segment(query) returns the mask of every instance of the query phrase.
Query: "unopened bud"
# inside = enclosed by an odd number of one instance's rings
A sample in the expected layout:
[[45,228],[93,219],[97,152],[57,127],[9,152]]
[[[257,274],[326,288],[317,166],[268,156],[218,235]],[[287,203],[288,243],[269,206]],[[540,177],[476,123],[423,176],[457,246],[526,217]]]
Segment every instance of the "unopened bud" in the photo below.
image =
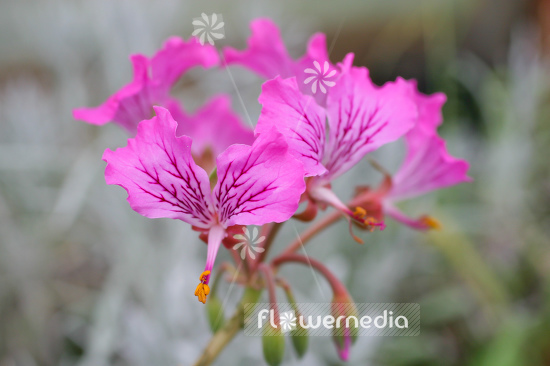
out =
[[[309,342],[309,332],[307,328],[303,328],[299,321],[297,321],[296,326],[290,333],[291,339],[295,350],[299,358],[302,358],[307,351],[308,346]],[[296,318],[300,320],[300,314],[296,311]]]
[[358,313],[355,304],[349,295],[346,293],[334,297],[331,306],[331,311],[332,315],[335,319],[335,326],[332,331],[333,335],[333,340],[336,346],[340,358],[346,362],[348,359],[352,343],[355,342],[358,332]]
[[263,329],[263,335],[262,339],[263,347],[264,358],[267,363],[271,366],[276,366],[280,365],[283,359],[284,353],[285,344],[285,340],[280,326],[276,328],[272,327],[270,324],[266,324]]

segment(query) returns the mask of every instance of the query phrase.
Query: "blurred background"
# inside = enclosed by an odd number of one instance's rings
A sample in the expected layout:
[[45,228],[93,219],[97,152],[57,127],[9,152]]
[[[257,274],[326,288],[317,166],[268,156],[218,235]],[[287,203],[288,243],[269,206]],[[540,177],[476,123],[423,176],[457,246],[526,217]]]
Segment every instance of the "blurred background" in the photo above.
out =
[[[226,37],[215,45],[245,48],[249,22],[258,16],[271,17],[280,27],[286,44],[294,58],[303,55],[308,37],[316,31],[326,32],[333,62],[340,61],[347,52],[355,52],[355,64],[368,67],[375,82],[382,83],[400,76],[417,79],[423,92],[444,91],[448,98],[440,131],[453,155],[469,160],[474,182],[436,192],[402,206],[409,215],[431,213],[445,226],[440,232],[419,233],[389,220],[385,232],[358,233],[367,243],[361,247],[350,238],[345,222],[337,223],[307,246],[307,254],[324,262],[346,284],[357,302],[412,302],[421,304],[422,320],[420,337],[359,338],[352,350],[350,365],[550,365],[550,83],[550,0],[456,0],[250,1],[131,0],[0,0],[0,366],[71,365],[97,366],[106,365],[190,365],[196,360],[211,336],[203,306],[193,297],[197,274],[203,270],[206,248],[186,224],[166,219],[148,220],[129,209],[124,189],[104,184],[102,150],[124,145],[127,135],[112,124],[99,128],[72,120],[71,110],[78,106],[96,106],[131,79],[130,53],[153,54],[170,34],[188,39],[193,31],[192,20],[203,12],[223,14]],[[174,89],[189,110],[199,107],[209,96],[222,91],[237,96],[225,70],[192,70]],[[305,268],[287,267],[282,272],[294,286],[298,302],[330,301],[330,288]],[[261,339],[239,336],[221,355],[215,365],[262,365]],[[330,338],[310,338],[310,351],[300,361],[287,343],[286,365],[341,365]],[[253,122],[259,114],[260,78],[236,67],[231,71]],[[336,190],[347,199],[356,184],[377,183],[382,177],[365,162],[336,182]],[[392,144],[375,153],[375,159],[392,172],[403,158],[403,146]],[[282,249],[305,225],[286,225],[272,252]],[[228,285],[221,288],[229,315],[242,290]],[[235,96],[233,109],[244,117],[245,111]],[[229,258],[228,252],[220,254],[218,262]]]

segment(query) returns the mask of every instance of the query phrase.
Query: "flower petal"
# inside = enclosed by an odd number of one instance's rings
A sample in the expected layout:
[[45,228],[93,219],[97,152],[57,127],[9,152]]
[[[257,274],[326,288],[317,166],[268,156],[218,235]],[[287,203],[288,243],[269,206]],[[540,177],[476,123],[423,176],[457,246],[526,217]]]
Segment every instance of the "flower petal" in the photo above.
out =
[[417,115],[416,105],[410,96],[410,89],[407,83],[402,79],[377,87],[371,81],[365,68],[350,67],[344,71],[334,87],[330,89],[327,100],[328,118],[330,129],[329,141],[325,155],[327,159],[326,167],[329,171],[326,180],[331,180],[347,171],[368,153],[387,143],[394,141],[410,130],[416,121]]
[[164,106],[171,99],[169,93],[172,86],[182,74],[192,67],[196,66],[211,67],[218,64],[219,58],[216,50],[211,46],[202,47],[196,39],[186,42],[174,36],[165,42],[162,49],[155,54],[151,60],[142,55],[133,55],[131,59],[134,69],[134,76],[132,82],[123,87],[100,106],[95,108],[78,108],[73,111],[73,117],[94,124],[101,125],[112,121],[124,128],[132,135],[136,133],[138,123],[145,119],[149,119],[153,114],[153,105],[159,105]]
[[178,37],[170,37],[164,44],[162,49],[154,55],[151,61],[151,70],[153,82],[157,83],[162,92],[168,93],[173,84],[188,70],[193,67],[200,66],[207,68],[215,66],[219,64],[219,57],[215,48],[211,46],[202,46],[199,41],[195,38],[185,41]]
[[442,122],[442,109],[447,97],[441,93],[430,95],[424,95],[417,90],[416,81],[408,81],[412,91],[413,98],[418,108],[418,122],[405,136],[407,151],[404,163],[394,177],[392,187],[387,197],[389,201],[396,201],[417,196],[433,190],[450,186],[472,180],[466,175],[470,165],[464,160],[458,159],[449,154],[445,145],[445,141],[437,135],[437,128]]
[[241,51],[228,47],[224,48],[224,56],[227,64],[238,64],[247,68],[268,79],[271,79],[278,75],[285,78],[293,76],[294,72],[294,60],[290,57],[282,40],[279,29],[271,20],[263,18],[253,21],[250,26],[252,34],[248,40],[248,50]]
[[388,195],[389,201],[397,201],[417,196],[430,191],[454,185],[472,180],[466,175],[470,165],[464,160],[455,158],[449,154],[445,146],[445,141],[434,133],[428,133],[419,130],[414,132],[411,136],[407,135],[408,152],[404,163],[395,176],[394,176],[392,188]]
[[137,54],[131,56],[131,61],[133,66],[134,72],[133,80],[107,99],[102,105],[92,108],[78,108],[73,110],[73,118],[85,121],[92,124],[101,125],[113,121],[133,134],[137,131],[137,124],[144,119],[150,118],[152,114],[153,97],[156,97],[148,91],[150,84],[148,76],[149,60],[143,55]]
[[263,84],[259,101],[262,106],[261,114],[255,132],[260,133],[267,131],[274,127],[284,136],[289,146],[291,153],[304,164],[307,176],[313,176],[323,174],[326,170],[321,163],[323,158],[326,130],[326,121],[325,110],[316,104],[313,98],[300,92],[295,78],[283,80],[278,77]]
[[208,176],[204,170],[196,165],[191,156],[191,140],[188,136],[177,137],[175,132],[177,125],[167,110],[161,107],[155,107],[157,116],[140,124],[136,138],[128,140],[128,146],[113,151],[107,149],[102,157],[107,163],[105,174],[107,183],[120,185],[127,190],[130,206],[137,212],[149,218],[158,218],[162,217],[178,219],[201,228],[208,228],[212,225],[214,208],[212,201]]
[[294,214],[298,207],[301,194],[305,191],[304,170],[300,162],[293,158],[288,152],[288,148],[281,134],[274,129],[260,134],[251,146],[241,145],[232,145],[217,158],[218,181],[213,191],[215,205],[217,209],[219,221],[225,226],[240,225],[261,225],[271,222],[282,222],[287,220]]
[[205,105],[192,115],[188,115],[180,109],[174,108],[169,108],[178,123],[177,135],[182,135],[193,136],[193,141],[192,152],[198,156],[203,154],[207,149],[211,149],[214,156],[218,156],[222,152],[231,145],[237,143],[250,145],[253,141],[254,137],[252,129],[246,127],[238,116],[232,111],[230,97],[226,95],[217,95],[210,99]]

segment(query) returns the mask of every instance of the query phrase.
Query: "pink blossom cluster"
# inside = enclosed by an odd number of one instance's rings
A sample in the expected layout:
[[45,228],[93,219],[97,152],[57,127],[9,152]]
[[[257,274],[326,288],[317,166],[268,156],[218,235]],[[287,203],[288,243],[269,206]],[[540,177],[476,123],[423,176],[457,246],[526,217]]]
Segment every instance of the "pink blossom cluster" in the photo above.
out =
[[[222,243],[231,248],[232,235],[247,225],[259,225],[268,236],[277,225],[293,218],[305,221],[314,220],[319,209],[333,208],[352,225],[365,230],[384,229],[384,217],[388,216],[413,228],[422,230],[438,227],[438,222],[430,216],[411,218],[397,208],[399,202],[442,188],[469,181],[467,162],[451,156],[437,130],[442,121],[441,109],[446,99],[445,94],[424,95],[418,91],[416,82],[400,78],[379,87],[373,83],[366,68],[353,66],[353,54],[348,54],[340,63],[330,63],[324,34],[315,34],[308,43],[306,54],[297,61],[289,56],[276,25],[266,19],[257,19],[251,23],[252,34],[244,51],[225,48],[221,56],[213,45],[202,45],[195,39],[170,38],[154,56],[131,55],[134,72],[133,80],[97,107],[74,109],[74,118],[98,125],[112,122],[126,129],[130,135],[127,145],[114,151],[107,149],[102,158],[107,162],[105,177],[108,184],[120,185],[126,190],[131,208],[145,217],[179,219],[193,226],[207,243],[206,265],[195,294],[204,304],[210,292],[209,282],[217,253]],[[232,110],[230,96],[216,95],[194,114],[189,114],[171,92],[172,87],[186,71],[195,67],[213,68],[239,65],[265,78],[259,98],[262,110],[254,130],[247,128]],[[400,139],[406,142],[406,157],[395,175],[385,172],[379,187],[354,186],[355,196],[346,204],[331,190],[331,183],[379,147]],[[303,71],[315,64],[327,66],[333,81],[323,93],[315,92],[308,83],[311,74]],[[247,271],[242,283],[249,286],[263,267],[264,251],[256,260],[245,260]],[[304,262],[298,255],[287,251],[275,259],[269,268],[288,262]],[[333,278],[329,278],[338,302],[351,300],[345,289]],[[341,358],[347,359],[350,345],[348,336],[337,344]],[[322,263],[314,263],[323,274]],[[298,212],[301,203],[306,208]]]

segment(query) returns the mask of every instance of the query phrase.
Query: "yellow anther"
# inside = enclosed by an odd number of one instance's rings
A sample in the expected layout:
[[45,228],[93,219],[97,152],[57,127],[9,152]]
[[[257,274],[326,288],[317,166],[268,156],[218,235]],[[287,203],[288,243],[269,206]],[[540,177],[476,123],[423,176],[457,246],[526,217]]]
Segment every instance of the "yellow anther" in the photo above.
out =
[[367,214],[367,212],[364,208],[360,207],[356,207],[354,213],[354,215],[360,218],[364,218]]
[[211,271],[208,270],[203,272],[202,273],[200,276],[199,280],[200,280],[203,284],[205,280],[206,282],[206,278],[209,274],[210,276]]
[[371,225],[379,222],[373,217],[371,216],[365,218],[364,223],[367,225]]
[[427,215],[420,218],[420,222],[432,229],[440,230],[442,227],[441,223],[438,220],[431,216],[430,216]]
[[208,277],[210,275],[210,271],[204,271],[200,276],[200,282],[195,291],[195,296],[197,296],[199,301],[205,304],[208,293],[209,294],[210,290],[209,286],[205,283],[207,279],[207,275]]

